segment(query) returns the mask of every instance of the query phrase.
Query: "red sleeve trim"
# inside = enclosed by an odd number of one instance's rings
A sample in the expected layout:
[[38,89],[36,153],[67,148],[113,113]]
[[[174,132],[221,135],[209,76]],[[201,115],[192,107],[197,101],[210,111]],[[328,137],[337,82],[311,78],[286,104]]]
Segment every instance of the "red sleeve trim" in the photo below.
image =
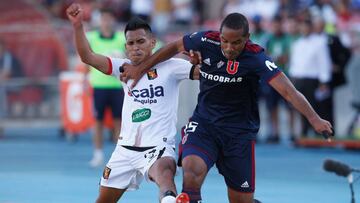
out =
[[267,83],[268,83],[282,73],[280,70],[279,72],[274,75],[270,78],[268,79]]
[[245,45],[245,50],[255,53],[261,53],[259,52],[263,51],[263,49],[260,45],[256,44],[255,44],[250,40],[248,40]]
[[106,57],[108,61],[108,68],[109,68],[107,72],[106,73],[107,75],[111,75],[113,70],[113,68],[111,60],[109,57]]
[[206,37],[210,39],[215,40],[220,42],[220,32],[216,31],[209,31],[204,34],[205,36]]

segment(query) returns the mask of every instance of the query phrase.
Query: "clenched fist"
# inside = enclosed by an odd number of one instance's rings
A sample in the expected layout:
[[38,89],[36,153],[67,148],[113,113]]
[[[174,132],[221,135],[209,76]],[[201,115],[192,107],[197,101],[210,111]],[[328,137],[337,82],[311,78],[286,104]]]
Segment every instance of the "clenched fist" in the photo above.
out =
[[74,3],[73,3],[66,9],[66,13],[68,18],[74,26],[80,26],[82,25],[83,17],[83,12],[81,7],[80,4]]

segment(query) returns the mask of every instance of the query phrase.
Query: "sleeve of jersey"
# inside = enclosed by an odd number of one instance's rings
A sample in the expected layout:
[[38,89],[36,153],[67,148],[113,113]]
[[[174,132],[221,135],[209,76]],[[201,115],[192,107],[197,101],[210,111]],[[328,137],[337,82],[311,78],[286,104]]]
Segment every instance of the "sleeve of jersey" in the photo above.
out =
[[126,59],[114,58],[112,58],[108,57],[109,64],[109,68],[108,75],[111,75],[117,78],[119,78],[120,75],[123,69],[122,67],[124,63],[130,63],[130,61]]
[[257,73],[262,81],[269,82],[274,78],[279,75],[282,71],[281,70],[275,63],[272,59],[264,54],[261,54],[260,58],[259,56],[258,67]]
[[190,71],[194,71],[192,69],[192,64],[188,61],[183,59],[177,58],[176,59],[172,59],[172,60],[174,64],[173,66],[175,67],[173,70],[173,72],[177,80],[191,79],[192,72]]
[[201,40],[204,34],[204,32],[196,32],[191,34],[183,36],[183,41],[184,47],[186,51],[194,50],[195,51],[199,51],[201,46]]

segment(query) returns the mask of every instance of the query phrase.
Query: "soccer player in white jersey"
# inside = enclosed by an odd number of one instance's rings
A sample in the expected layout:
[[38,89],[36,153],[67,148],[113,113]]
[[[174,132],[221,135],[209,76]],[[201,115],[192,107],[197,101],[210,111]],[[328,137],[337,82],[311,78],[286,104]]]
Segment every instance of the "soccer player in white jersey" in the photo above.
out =
[[[106,203],[117,202],[126,190],[132,190],[137,189],[144,178],[154,182],[158,185],[160,192],[160,203],[175,203],[176,189],[174,182],[174,176],[176,172],[175,155],[176,115],[178,103],[179,82],[185,79],[199,79],[199,70],[186,60],[172,58],[155,66],[141,78],[136,88],[132,89],[127,88],[131,81],[124,85],[125,95],[123,109],[122,127],[118,143],[111,157],[104,170],[100,185],[100,193],[96,203]],[[125,29],[126,43],[125,47],[128,59],[110,58],[93,52],[85,36],[82,21],[83,14],[79,4],[72,4],[67,10],[67,15],[73,26],[77,50],[83,62],[92,66],[105,73],[120,78],[123,63],[139,64],[151,56],[156,41],[148,24],[138,18],[130,20]],[[174,68],[162,68],[169,65]]]

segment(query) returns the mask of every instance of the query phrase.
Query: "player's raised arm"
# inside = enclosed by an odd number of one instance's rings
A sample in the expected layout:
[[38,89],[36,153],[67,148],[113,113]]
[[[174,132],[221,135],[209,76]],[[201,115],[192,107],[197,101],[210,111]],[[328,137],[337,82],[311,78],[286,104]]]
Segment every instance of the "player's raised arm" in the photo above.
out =
[[86,37],[83,26],[83,13],[82,9],[79,4],[74,3],[67,8],[66,12],[69,19],[73,26],[76,48],[80,57],[82,61],[83,62],[95,68],[104,73],[108,73],[109,69],[109,64],[107,57],[104,56],[93,52]]
[[135,65],[125,64],[124,67],[124,72],[121,77],[122,81],[126,82],[130,79],[134,79],[132,86],[133,87],[135,86],[137,82],[142,76],[145,73],[152,67],[157,64],[168,59],[169,59],[177,54],[182,52],[185,51],[182,38],[174,42],[168,44],[163,47],[156,52],[148,59],[142,63],[138,65],[134,66]]
[[327,121],[320,118],[318,114],[316,113],[307,100],[293,85],[290,81],[284,74],[285,73],[281,73],[273,78],[269,83],[272,87],[297,109],[300,113],[304,115],[317,133],[322,134],[328,134],[332,135],[333,133],[331,124]]

